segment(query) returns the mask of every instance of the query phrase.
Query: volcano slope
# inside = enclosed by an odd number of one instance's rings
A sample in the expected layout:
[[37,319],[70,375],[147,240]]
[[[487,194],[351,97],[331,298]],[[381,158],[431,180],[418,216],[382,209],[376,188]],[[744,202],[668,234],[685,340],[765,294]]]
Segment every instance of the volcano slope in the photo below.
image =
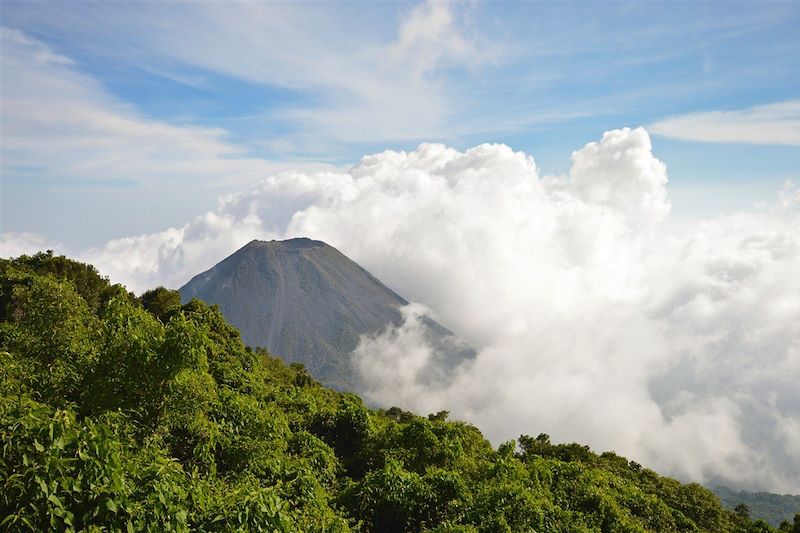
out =
[[[404,319],[400,309],[409,303],[335,248],[323,242],[304,238],[298,238],[282,241],[262,241],[254,240],[207,271],[197,275],[179,290],[184,303],[196,297],[208,304],[217,304],[227,320],[239,329],[245,344],[265,348],[285,361],[302,363],[316,379],[329,386],[345,390],[359,390],[359,377],[351,362],[350,354],[358,345],[361,336],[380,333],[388,327],[399,326]],[[422,318],[426,338],[441,359],[438,369],[447,369],[474,355],[474,351],[447,329],[429,317]]]

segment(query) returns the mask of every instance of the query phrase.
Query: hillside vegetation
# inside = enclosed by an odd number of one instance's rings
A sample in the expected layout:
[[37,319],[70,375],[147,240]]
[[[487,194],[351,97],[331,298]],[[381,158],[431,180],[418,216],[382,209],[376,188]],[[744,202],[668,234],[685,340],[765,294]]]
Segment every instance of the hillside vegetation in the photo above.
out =
[[751,515],[763,519],[769,523],[777,525],[800,511],[800,495],[777,494],[764,492],[735,491],[723,486],[711,487],[727,508],[734,509],[738,506],[743,505],[747,507]]
[[[249,349],[217,309],[194,300],[182,306],[177,292],[157,288],[137,298],[97,275],[92,267],[47,254],[0,261],[0,443],[0,530],[101,531],[462,532],[555,531],[775,532],[766,522],[749,520],[746,511],[728,512],[711,492],[696,484],[680,484],[609,452],[599,455],[578,444],[552,444],[546,435],[519,437],[494,449],[473,425],[447,421],[447,412],[420,417],[397,408],[372,411],[357,397],[321,387],[300,365],[287,365],[262,350]],[[800,533],[800,515],[781,530]]]

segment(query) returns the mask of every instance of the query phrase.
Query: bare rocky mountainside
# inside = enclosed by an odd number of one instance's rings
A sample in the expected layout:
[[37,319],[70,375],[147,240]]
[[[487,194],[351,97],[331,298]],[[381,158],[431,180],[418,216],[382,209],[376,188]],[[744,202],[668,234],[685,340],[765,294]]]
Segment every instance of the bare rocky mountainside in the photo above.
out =
[[[179,290],[184,302],[196,297],[209,304],[217,304],[228,321],[240,330],[247,345],[264,347],[286,361],[303,363],[312,375],[324,384],[347,390],[358,390],[359,378],[350,360],[350,354],[357,347],[361,335],[379,333],[389,326],[402,324],[400,308],[408,303],[364,269],[327,243],[306,238],[298,238],[282,241],[253,241],[207,271],[196,276]],[[427,317],[424,321],[428,338],[443,354],[446,366],[451,366],[475,353],[448,330]]]

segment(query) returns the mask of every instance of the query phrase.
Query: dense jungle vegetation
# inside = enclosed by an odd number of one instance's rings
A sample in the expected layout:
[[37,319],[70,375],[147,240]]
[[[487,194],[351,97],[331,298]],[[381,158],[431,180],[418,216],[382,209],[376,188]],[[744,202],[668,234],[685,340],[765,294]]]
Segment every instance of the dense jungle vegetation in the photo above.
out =
[[[264,351],[244,346],[237,330],[225,322],[218,309],[194,300],[183,306],[177,293],[160,287],[137,297],[98,275],[93,267],[47,253],[0,262],[0,530],[87,531],[474,532],[587,532],[591,531],[754,532],[777,531],[765,522],[751,520],[745,507],[729,512],[710,491],[696,484],[680,484],[613,453],[596,454],[580,444],[553,444],[546,435],[524,436],[494,449],[474,426],[447,420],[447,411],[421,417],[398,408],[375,410],[367,408],[358,397],[323,388],[300,365],[288,365]],[[800,533],[800,514],[794,524],[784,523],[780,531]]]

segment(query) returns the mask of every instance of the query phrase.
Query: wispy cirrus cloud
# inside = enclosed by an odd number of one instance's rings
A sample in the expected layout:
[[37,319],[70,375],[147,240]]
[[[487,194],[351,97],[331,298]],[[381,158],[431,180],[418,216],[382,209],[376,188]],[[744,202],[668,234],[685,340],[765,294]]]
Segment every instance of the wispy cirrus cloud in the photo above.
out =
[[[103,82],[85,71],[80,61],[62,53],[41,40],[14,28],[0,27],[0,64],[2,68],[2,100],[0,162],[3,183],[0,201],[0,230],[21,235],[40,233],[59,242],[78,241],[84,233],[103,234],[108,238],[129,232],[127,225],[136,219],[155,221],[155,228],[180,222],[186,216],[175,213],[183,208],[192,213],[213,206],[223,187],[249,183],[286,168],[330,168],[327,164],[272,161],[255,155],[245,146],[236,142],[225,128],[194,124],[190,121],[171,121],[144,112],[137,106],[114,95]],[[181,199],[164,209],[153,207],[169,194]]]
[[[731,14],[712,5],[665,6],[656,4],[571,7],[565,4],[520,4],[499,9],[490,3],[446,3],[426,1],[403,4],[202,3],[69,5],[53,1],[45,10],[12,0],[3,22],[22,29],[90,65],[98,78],[146,74],[154,85],[165,84],[156,97],[122,89],[132,103],[157,101],[156,113],[214,113],[214,120],[202,123],[224,126],[253,148],[280,157],[309,157],[345,161],[362,153],[387,147],[408,148],[421,142],[439,141],[462,146],[488,141],[503,141],[525,149],[534,147],[517,139],[559,124],[594,123],[578,139],[612,126],[647,123],[694,108],[694,97],[713,97],[725,108],[746,93],[752,102],[765,101],[757,94],[762,86],[780,87],[773,99],[787,99],[786,89],[794,86],[798,40],[791,31],[800,12],[791,5],[746,6]],[[196,108],[183,99],[188,87],[195,89]]]
[[768,144],[800,146],[800,99],[771,104],[755,106],[746,109],[731,111],[714,111],[691,113],[677,116],[658,121],[648,127],[649,131],[653,134],[681,140],[722,143]]
[[[467,7],[427,1],[411,6],[341,6],[238,2],[234,3],[176,3],[168,6],[141,4],[134,10],[98,4],[85,13],[55,3],[52,8],[64,22],[54,27],[51,22],[17,5],[18,20],[65,39],[87,56],[122,62],[181,83],[187,76],[183,68],[193,69],[191,74],[248,85],[257,96],[237,110],[238,119],[260,124],[260,139],[277,137],[288,153],[323,152],[350,143],[371,143],[437,137],[456,108],[452,92],[443,82],[447,72],[474,68],[490,59],[498,45],[481,41],[464,20]],[[92,34],[93,44],[85,48],[75,36]]]
[[47,45],[15,29],[1,28],[2,45],[3,93],[2,137],[2,171],[4,176],[25,179],[30,168],[38,169],[39,173],[68,187],[71,182],[123,182],[131,184],[161,183],[175,181],[201,186],[213,180],[250,181],[271,170],[265,161],[249,157],[244,149],[228,141],[225,129],[171,123],[146,116],[133,106],[114,97],[95,79],[81,72],[73,60],[55,52]]

